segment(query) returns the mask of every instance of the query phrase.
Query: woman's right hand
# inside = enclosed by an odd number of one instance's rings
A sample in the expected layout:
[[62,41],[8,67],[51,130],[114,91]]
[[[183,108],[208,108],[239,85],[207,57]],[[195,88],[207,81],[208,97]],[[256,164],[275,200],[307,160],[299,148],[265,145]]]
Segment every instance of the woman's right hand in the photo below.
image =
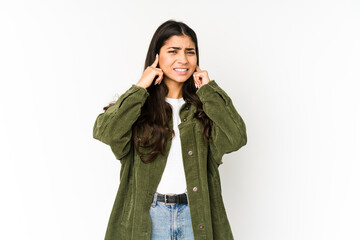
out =
[[146,88],[148,88],[152,83],[155,77],[158,76],[155,80],[154,83],[155,81],[154,85],[158,84],[162,81],[163,77],[163,72],[160,68],[156,68],[157,65],[159,61],[158,59],[159,57],[157,53],[156,56],[155,60],[152,65],[148,66],[145,70],[141,78],[137,84],[135,85],[140,86]]

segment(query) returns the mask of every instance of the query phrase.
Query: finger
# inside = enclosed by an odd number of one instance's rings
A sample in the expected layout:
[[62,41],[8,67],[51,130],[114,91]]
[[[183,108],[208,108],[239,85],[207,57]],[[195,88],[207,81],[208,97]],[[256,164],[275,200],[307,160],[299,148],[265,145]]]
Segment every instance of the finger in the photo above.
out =
[[196,67],[196,71],[199,72],[201,71],[200,67],[197,65]]
[[199,82],[197,78],[197,75],[195,74],[193,74],[194,84],[198,86],[199,86]]
[[198,82],[199,80],[199,75],[195,73],[194,76],[194,81]]
[[160,80],[160,76],[157,76],[157,77],[154,82],[154,85],[157,85],[158,83],[159,78]]
[[160,84],[163,77],[163,76],[162,72],[161,74],[159,74],[155,81],[155,84]]
[[156,54],[156,56],[155,60],[151,66],[155,68],[157,66],[158,62],[158,54]]
[[197,83],[200,88],[202,85],[202,81],[203,75],[204,74],[200,73],[198,74],[197,75]]
[[196,88],[199,88],[199,85],[197,81],[195,79],[194,83]]
[[158,83],[159,78],[160,80],[160,76],[159,76],[155,79],[154,84],[155,85],[159,84]]

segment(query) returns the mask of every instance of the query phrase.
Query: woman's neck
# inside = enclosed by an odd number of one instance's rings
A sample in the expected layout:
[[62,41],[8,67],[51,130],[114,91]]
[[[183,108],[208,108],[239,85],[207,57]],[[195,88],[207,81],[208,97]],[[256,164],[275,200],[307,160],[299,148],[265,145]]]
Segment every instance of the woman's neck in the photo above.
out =
[[172,80],[168,80],[164,79],[164,82],[167,86],[169,91],[166,97],[174,99],[178,99],[182,98],[182,88],[184,83],[182,83],[176,82]]

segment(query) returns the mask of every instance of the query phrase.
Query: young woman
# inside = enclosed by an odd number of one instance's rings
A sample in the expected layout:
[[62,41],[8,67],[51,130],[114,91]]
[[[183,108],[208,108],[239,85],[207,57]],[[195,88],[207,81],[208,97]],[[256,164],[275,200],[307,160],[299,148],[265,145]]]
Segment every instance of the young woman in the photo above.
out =
[[98,115],[93,130],[93,137],[110,146],[116,158],[121,161],[120,183],[108,224],[105,239],[110,240],[162,240],[166,239],[227,240],[233,239],[232,233],[223,202],[218,168],[224,154],[238,150],[247,143],[246,128],[245,123],[234,107],[230,98],[215,80],[210,80],[208,72],[199,67],[199,52],[196,34],[191,28],[181,22],[169,20],[159,26],[150,43],[142,77],[115,101],[104,108],[105,112]]

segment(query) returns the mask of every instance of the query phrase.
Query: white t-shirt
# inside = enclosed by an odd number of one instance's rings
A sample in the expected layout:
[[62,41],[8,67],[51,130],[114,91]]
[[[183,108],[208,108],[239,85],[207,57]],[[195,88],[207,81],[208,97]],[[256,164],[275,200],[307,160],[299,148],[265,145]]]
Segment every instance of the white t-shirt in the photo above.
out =
[[157,192],[164,194],[170,194],[172,193],[179,194],[183,193],[187,191],[186,186],[186,181],[182,155],[181,144],[179,130],[178,126],[181,122],[179,111],[181,107],[185,102],[183,98],[177,99],[165,97],[165,99],[171,106],[173,110],[173,127],[175,135],[172,141],[163,175],[157,188]]

